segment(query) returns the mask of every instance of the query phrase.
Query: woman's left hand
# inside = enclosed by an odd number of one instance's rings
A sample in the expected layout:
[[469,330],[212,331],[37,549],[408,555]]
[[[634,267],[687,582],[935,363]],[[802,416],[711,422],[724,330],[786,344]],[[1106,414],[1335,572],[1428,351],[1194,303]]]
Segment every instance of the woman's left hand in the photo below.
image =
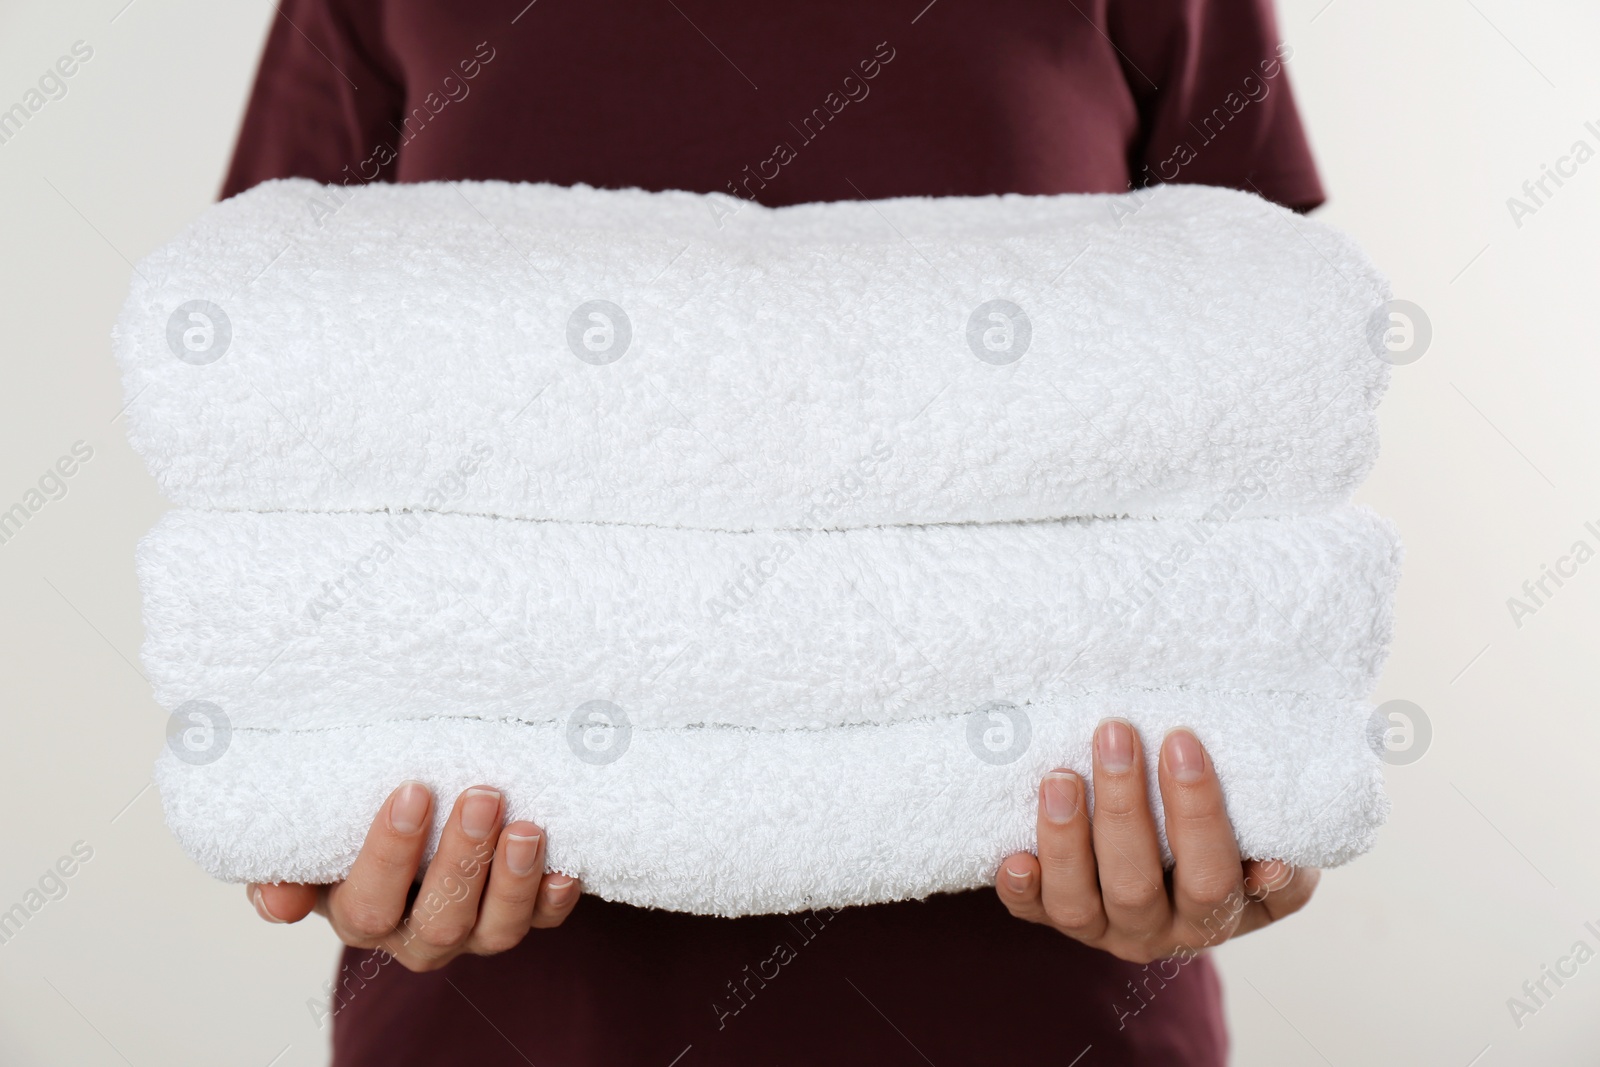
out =
[[1158,771],[1168,839],[1176,867],[1166,874],[1147,794],[1144,754],[1136,730],[1122,719],[1106,719],[1097,729],[1093,745],[1094,811],[1090,819],[1082,778],[1068,770],[1053,771],[1039,787],[1038,854],[1017,853],[1004,860],[996,877],[997,893],[1014,916],[1051,926],[1072,938],[1126,960],[1142,963],[1196,952],[1279,920],[1307,904],[1321,872],[1273,861],[1242,861],[1212,764],[1195,734],[1183,728],[1170,732],[1162,743]]

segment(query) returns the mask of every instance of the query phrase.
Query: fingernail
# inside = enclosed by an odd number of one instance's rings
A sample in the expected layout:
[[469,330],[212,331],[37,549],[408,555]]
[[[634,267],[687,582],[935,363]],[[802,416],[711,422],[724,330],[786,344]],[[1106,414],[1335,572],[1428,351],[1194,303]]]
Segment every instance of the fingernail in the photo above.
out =
[[1045,815],[1048,821],[1054,824],[1064,824],[1070,822],[1078,810],[1077,794],[1078,776],[1070,771],[1058,770],[1047,775],[1044,782],[1043,791]]
[[250,897],[253,905],[259,916],[266,921],[277,924],[282,924],[286,921],[272,914],[265,903],[262,887],[256,886],[251,889]]
[[555,875],[545,885],[545,891],[548,904],[553,907],[564,906],[574,892],[575,880],[563,875]]
[[1101,723],[1096,736],[1096,745],[1102,769],[1113,774],[1124,773],[1132,769],[1134,757],[1134,736],[1131,726],[1123,720],[1107,719]]
[[414,834],[420,829],[428,811],[431,795],[427,787],[420,782],[407,781],[397,789],[390,804],[389,819],[392,830],[402,834]]
[[538,833],[524,834],[507,831],[505,835],[507,841],[506,860],[511,873],[518,876],[525,876],[533,870],[537,857],[541,838]]
[[1204,753],[1200,743],[1193,733],[1186,728],[1177,728],[1170,732],[1165,739],[1163,747],[1169,773],[1173,779],[1181,783],[1192,783],[1200,780],[1204,773],[1205,761]]
[[461,813],[461,828],[464,834],[474,840],[484,840],[489,836],[498,819],[501,795],[493,789],[472,788],[465,793]]
[[1012,891],[1018,893],[1024,893],[1029,890],[1033,876],[1031,869],[1020,873],[1014,870],[1009,866],[1005,866],[1004,872],[1008,888]]

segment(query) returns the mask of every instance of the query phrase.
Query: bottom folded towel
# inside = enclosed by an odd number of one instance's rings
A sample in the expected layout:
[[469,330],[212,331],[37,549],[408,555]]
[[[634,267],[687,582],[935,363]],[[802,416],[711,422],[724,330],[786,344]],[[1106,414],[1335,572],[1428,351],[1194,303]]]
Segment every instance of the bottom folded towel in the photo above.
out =
[[[456,794],[480,782],[505,790],[507,819],[530,818],[547,830],[551,868],[581,878],[588,893],[636,905],[729,916],[894,901],[990,884],[1003,856],[1034,847],[1037,783],[1054,766],[1088,773],[1091,732],[1100,718],[1116,714],[1134,723],[1151,753],[1167,729],[1186,724],[1202,738],[1224,782],[1228,812],[1245,856],[1322,867],[1341,864],[1369,849],[1388,810],[1378,757],[1369,743],[1370,704],[1298,693],[1126,689],[1022,707],[988,705],[967,715],[822,729],[769,730],[724,726],[634,728],[604,724],[604,708],[586,707],[565,724],[442,718],[298,729],[239,728],[211,735],[205,763],[174,742],[158,761],[156,777],[170,826],[187,852],[215,876],[228,880],[330,882],[345,876],[386,794],[407,778],[425,781],[437,795],[435,835]],[[1149,785],[1160,823],[1153,760]]]

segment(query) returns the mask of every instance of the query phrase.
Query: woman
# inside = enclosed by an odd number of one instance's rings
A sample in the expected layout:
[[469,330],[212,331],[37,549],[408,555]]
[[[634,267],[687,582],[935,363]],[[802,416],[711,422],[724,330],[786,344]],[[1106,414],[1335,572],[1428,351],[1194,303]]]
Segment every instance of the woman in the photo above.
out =
[[[1282,66],[1269,0],[910,0],[814,0],[786,6],[699,0],[446,4],[441,0],[288,0],[275,17],[223,195],[274,177],[305,176],[354,188],[368,182],[491,179],[726,193],[729,213],[745,198],[771,205],[851,198],[1112,191],[1176,181],[1241,187],[1304,211],[1323,199]],[[490,783],[456,798],[438,854],[419,889],[413,885],[435,799],[419,783],[403,783],[383,806],[348,880],[336,886],[250,886],[262,918],[289,923],[319,910],[347,946],[328,1010],[337,1064],[975,1064],[992,1062],[1222,1064],[1227,1053],[1218,982],[1203,949],[1298,910],[1312,894],[1318,872],[1241,862],[1209,759],[1195,736],[1179,729],[1150,747],[1124,722],[1108,719],[1095,735],[1093,822],[1085,811],[1085,783],[1067,771],[1050,774],[1039,790],[1039,853],[1010,856],[996,874],[996,891],[798,916],[713,919],[579,900],[578,884],[544,872],[544,836],[533,823],[502,824],[502,799]],[[1176,868],[1164,876],[1144,781],[1145,759],[1157,758]]]

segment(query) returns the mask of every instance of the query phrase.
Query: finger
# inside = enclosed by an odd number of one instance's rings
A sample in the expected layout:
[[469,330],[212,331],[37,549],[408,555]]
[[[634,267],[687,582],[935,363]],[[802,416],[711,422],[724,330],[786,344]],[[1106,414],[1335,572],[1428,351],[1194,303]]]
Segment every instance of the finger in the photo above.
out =
[[1244,864],[1244,883],[1251,902],[1241,917],[1235,936],[1255,930],[1293,914],[1308,904],[1320,880],[1321,871],[1315,868],[1295,868],[1278,861],[1249,860]]
[[441,834],[439,844],[403,928],[396,933],[391,951],[410,969],[429,969],[447,962],[463,949],[476,924],[480,896],[493,859],[500,830],[501,794],[491,787],[479,786],[467,789],[458,798]]
[[1248,902],[1236,838],[1225,808],[1221,787],[1211,762],[1198,738],[1185,727],[1170,731],[1162,744],[1159,773],[1168,840],[1175,862],[1173,877],[1173,899],[1178,921],[1174,932],[1180,941],[1193,947],[1220,943],[1233,935]]
[[425,847],[432,806],[432,795],[423,783],[411,781],[402,784],[387,800],[372,823],[366,839],[346,879],[328,890],[320,905],[341,940],[357,947],[377,947],[399,924]]
[[1171,916],[1158,837],[1148,801],[1144,759],[1138,734],[1127,721],[1107,718],[1097,729],[1094,742],[1094,801],[1092,837],[1102,901],[1110,932],[1135,941],[1148,941],[1162,936],[1170,929]]
[[268,922],[282,924],[298,922],[315,909],[320,894],[317,886],[293,883],[252,884],[246,887],[249,898],[259,916]]
[[1049,923],[1040,899],[1041,874],[1039,862],[1032,854],[1024,852],[1008,856],[1002,863],[996,875],[996,891],[1003,904],[1014,917],[1028,921],[1043,923]]
[[490,868],[488,885],[483,893],[477,921],[467,950],[480,954],[493,954],[515,947],[530,930],[543,872],[543,834],[532,822],[520,821],[508,825],[501,834],[498,849]]
[[1051,924],[1068,935],[1091,944],[1106,932],[1107,918],[1103,908],[1082,779],[1070,770],[1056,770],[1046,776],[1040,787],[1037,822],[1038,864],[1041,870],[1040,903]]
[[1248,859],[1243,862],[1243,882],[1246,895],[1253,901],[1264,901],[1268,895],[1288,888],[1296,876],[1297,869],[1281,860],[1270,860]]
[[531,923],[531,928],[550,928],[558,926],[566,919],[576,905],[581,893],[581,883],[564,874],[555,873],[544,875]]

